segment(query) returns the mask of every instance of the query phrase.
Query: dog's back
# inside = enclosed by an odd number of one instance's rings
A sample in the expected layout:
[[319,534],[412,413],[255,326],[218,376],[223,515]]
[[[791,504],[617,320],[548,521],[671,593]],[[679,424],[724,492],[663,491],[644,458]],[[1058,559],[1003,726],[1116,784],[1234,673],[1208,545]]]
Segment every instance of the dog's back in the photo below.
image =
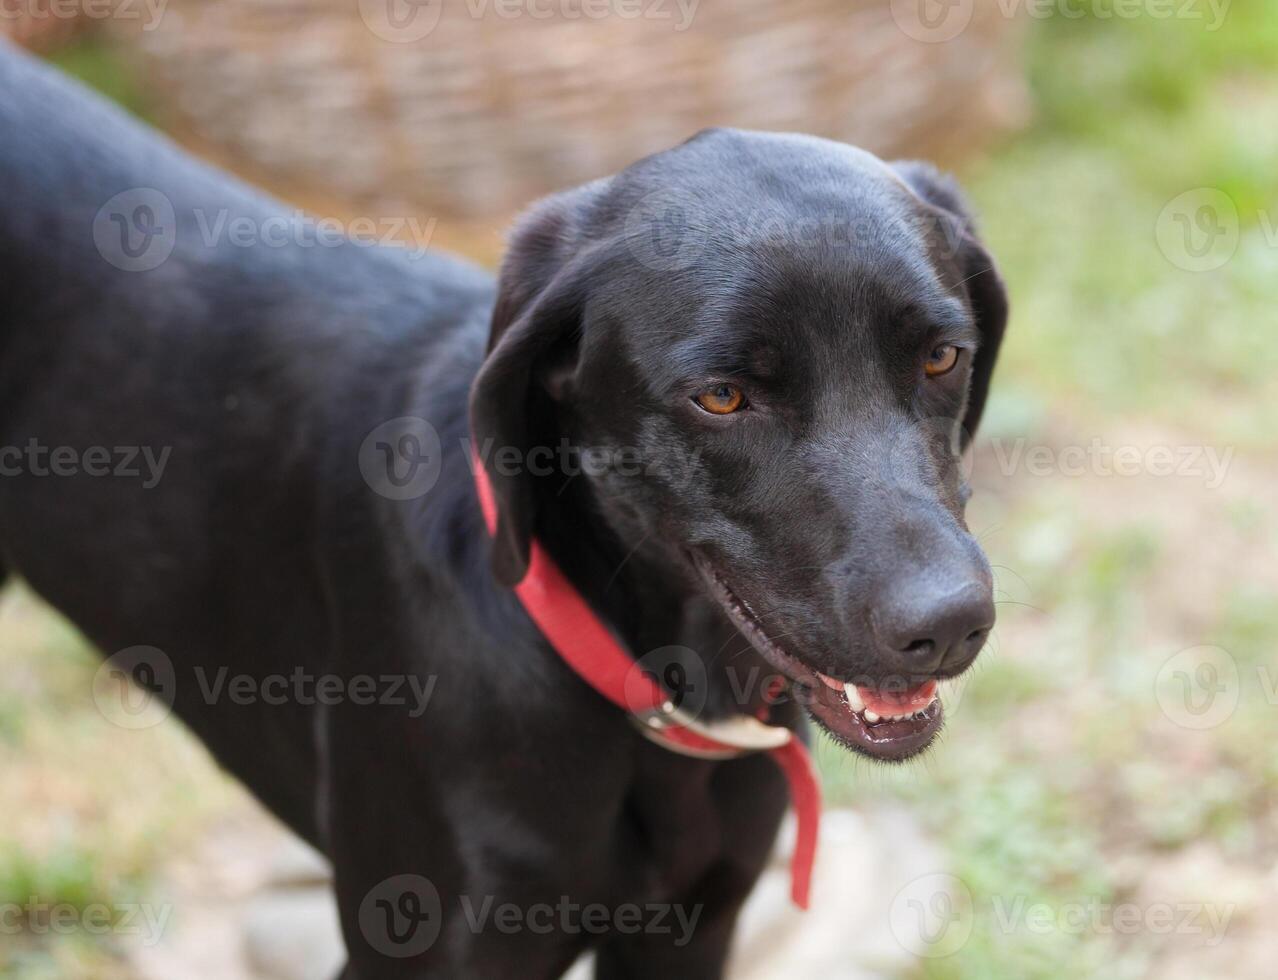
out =
[[[480,358],[492,288],[489,276],[460,261],[353,243],[307,241],[289,209],[193,159],[119,109],[0,41],[0,267],[5,271],[5,302],[0,311],[0,570],[21,575],[107,654],[145,644],[166,651],[179,674],[177,712],[231,769],[300,831],[313,837],[314,721],[299,705],[265,707],[202,702],[203,685],[222,672],[284,675],[323,656],[332,624],[316,555],[326,494],[360,474],[349,445],[390,416],[414,363],[429,363],[432,344],[451,344],[460,330]],[[283,763],[300,775],[287,786],[274,776]]]

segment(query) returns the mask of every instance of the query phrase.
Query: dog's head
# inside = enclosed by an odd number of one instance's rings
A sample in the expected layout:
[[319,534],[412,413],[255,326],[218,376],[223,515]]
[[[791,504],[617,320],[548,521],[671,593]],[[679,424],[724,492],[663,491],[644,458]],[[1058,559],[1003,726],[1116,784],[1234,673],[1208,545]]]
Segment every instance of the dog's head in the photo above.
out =
[[[712,131],[599,182],[545,200],[518,226],[502,274],[489,355],[472,390],[472,422],[477,439],[531,460],[563,439],[590,450],[582,469],[604,521],[622,544],[658,543],[672,571],[707,591],[767,659],[810,693],[809,712],[847,746],[880,758],[903,759],[927,745],[942,725],[935,680],[960,674],[976,657],[994,621],[990,568],[963,520],[967,493],[958,456],[979,422],[1007,313],[1005,289],[952,184],[923,164],[887,164],[853,147],[808,137]],[[507,584],[521,579],[538,522],[538,469],[488,466],[500,512],[493,566]]]

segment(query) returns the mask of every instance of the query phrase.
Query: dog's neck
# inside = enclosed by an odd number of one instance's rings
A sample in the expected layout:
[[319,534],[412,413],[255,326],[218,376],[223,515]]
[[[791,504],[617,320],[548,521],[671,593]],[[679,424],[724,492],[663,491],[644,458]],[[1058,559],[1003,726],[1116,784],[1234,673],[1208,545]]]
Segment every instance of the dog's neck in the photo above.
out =
[[[631,543],[603,522],[586,480],[578,478],[546,495],[539,514],[538,535],[548,552],[596,613],[617,633],[634,656],[647,664],[650,654],[663,663],[673,658],[687,662],[673,675],[688,678],[690,684],[704,683],[705,692],[692,692],[708,717],[719,717],[741,712],[753,713],[766,704],[769,681],[776,674],[705,593],[691,570],[677,566],[663,548],[641,535]],[[668,651],[672,647],[687,648],[685,653]]]

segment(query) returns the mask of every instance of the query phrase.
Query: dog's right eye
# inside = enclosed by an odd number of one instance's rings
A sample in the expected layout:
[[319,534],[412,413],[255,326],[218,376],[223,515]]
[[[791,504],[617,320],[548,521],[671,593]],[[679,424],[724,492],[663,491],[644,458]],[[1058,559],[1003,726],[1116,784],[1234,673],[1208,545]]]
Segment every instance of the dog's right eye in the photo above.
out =
[[712,387],[701,392],[694,397],[694,401],[704,410],[714,415],[725,415],[734,413],[744,407],[746,403],[744,392],[735,385],[724,383]]
[[957,365],[960,349],[952,344],[943,344],[934,349],[924,365],[924,372],[930,378],[936,378],[947,374]]

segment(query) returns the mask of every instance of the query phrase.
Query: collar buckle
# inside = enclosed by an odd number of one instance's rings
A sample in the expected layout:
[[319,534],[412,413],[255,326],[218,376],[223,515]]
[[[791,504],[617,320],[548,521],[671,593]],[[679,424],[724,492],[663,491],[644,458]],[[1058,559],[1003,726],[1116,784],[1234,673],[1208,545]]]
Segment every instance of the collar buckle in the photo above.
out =
[[[785,746],[795,737],[790,728],[769,725],[752,716],[740,714],[717,720],[703,721],[683,710],[668,698],[657,707],[628,715],[631,721],[645,737],[671,751],[696,758],[709,759],[726,759],[757,752],[768,751]],[[682,729],[712,745],[689,745],[668,735],[670,729]]]

